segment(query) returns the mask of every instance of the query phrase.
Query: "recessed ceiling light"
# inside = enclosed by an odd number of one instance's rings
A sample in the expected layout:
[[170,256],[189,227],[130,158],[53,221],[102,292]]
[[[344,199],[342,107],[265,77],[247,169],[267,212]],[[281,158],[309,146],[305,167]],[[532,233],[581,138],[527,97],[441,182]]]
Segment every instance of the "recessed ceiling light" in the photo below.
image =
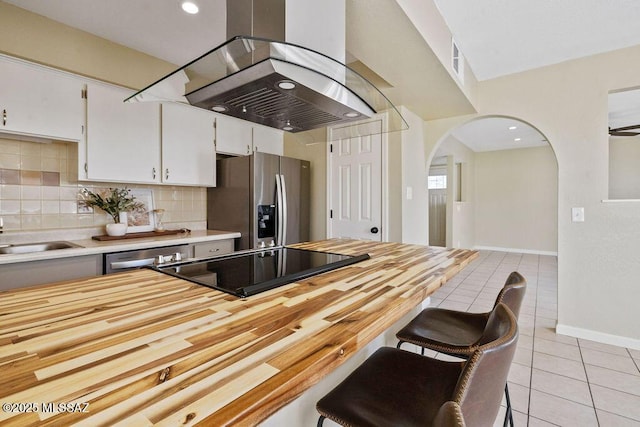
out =
[[284,80],[277,83],[278,87],[285,90],[290,90],[295,88],[296,86],[296,84],[294,82],[286,80]]
[[515,142],[520,141],[521,141],[521,138],[515,138],[514,141],[517,141]]
[[295,127],[291,126],[290,121],[287,121],[285,126],[282,127],[282,130],[288,131],[292,131],[294,128]]
[[517,126],[511,126],[507,129],[512,130],[518,129],[517,128]]
[[211,109],[216,112],[225,112],[229,109],[226,106],[222,105],[216,105],[211,108]]
[[344,114],[345,117],[352,118],[358,117],[360,114],[356,112],[348,112]]
[[181,5],[182,8],[186,13],[191,14],[196,14],[199,12],[199,8],[194,2],[188,1],[184,1]]

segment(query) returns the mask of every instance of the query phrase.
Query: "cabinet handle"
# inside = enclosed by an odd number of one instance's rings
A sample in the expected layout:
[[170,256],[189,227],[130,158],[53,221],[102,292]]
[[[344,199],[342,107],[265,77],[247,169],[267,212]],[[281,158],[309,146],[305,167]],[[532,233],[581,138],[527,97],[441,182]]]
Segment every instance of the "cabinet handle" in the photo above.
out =
[[6,109],[3,109],[3,126],[6,126],[7,120],[7,113]]
[[251,152],[250,146],[248,143],[247,148],[247,154],[250,154]]
[[167,168],[165,172],[165,180],[168,180],[169,178],[169,169]]
[[154,179],[155,181],[156,177],[156,168],[154,168],[156,167],[152,168],[152,179]]

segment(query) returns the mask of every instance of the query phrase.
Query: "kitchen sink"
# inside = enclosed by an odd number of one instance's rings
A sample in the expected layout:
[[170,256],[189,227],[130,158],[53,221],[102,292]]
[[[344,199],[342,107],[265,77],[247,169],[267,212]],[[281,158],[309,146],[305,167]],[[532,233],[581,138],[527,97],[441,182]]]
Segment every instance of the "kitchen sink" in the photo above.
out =
[[19,254],[48,251],[53,250],[73,248],[79,248],[81,246],[65,241],[54,241],[52,242],[21,244],[0,245],[0,254]]

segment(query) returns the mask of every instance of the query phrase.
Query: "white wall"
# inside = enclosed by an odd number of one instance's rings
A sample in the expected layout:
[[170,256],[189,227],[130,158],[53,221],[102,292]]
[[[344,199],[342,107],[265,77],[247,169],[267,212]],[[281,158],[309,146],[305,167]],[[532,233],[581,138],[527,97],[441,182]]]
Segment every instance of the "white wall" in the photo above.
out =
[[459,202],[454,200],[454,189],[457,184],[455,175],[449,177],[449,188],[447,206],[447,246],[459,248],[472,248],[476,245],[475,240],[475,230],[476,226],[475,215],[476,186],[475,171],[475,153],[450,134],[442,141],[433,157],[451,156],[451,171],[453,171],[455,163],[461,163],[463,167],[462,186],[463,200]]
[[475,247],[556,254],[557,250],[557,201],[558,193],[557,175],[558,171],[554,152],[550,147],[529,148],[475,153],[475,203],[476,207],[475,224]]
[[324,0],[320,2],[313,0],[295,0],[286,2],[286,29],[285,40],[290,43],[298,44],[322,53],[343,63],[345,62],[345,32],[346,10],[345,0]]
[[[558,331],[640,348],[640,313],[637,309],[640,293],[638,278],[640,274],[640,203],[616,204],[601,203],[608,197],[608,92],[640,85],[640,46],[589,57],[485,82],[479,87],[482,112],[501,114],[508,113],[534,124],[549,140],[557,156],[559,169],[558,258]],[[571,222],[571,207],[584,207],[586,222]]]
[[[608,93],[640,86],[640,45],[616,51],[565,62],[478,83],[474,105],[480,115],[501,115],[519,118],[538,128],[547,138],[555,152],[558,164],[558,332],[640,349],[640,312],[636,309],[640,296],[640,257],[640,202],[604,202],[609,192]],[[467,116],[432,121],[425,124],[426,153],[430,156],[441,139],[451,128],[465,121]],[[585,207],[586,222],[571,222],[571,207]],[[416,14],[408,14],[419,29],[429,19]],[[402,7],[414,0],[401,0]]]
[[640,136],[635,137],[617,137],[610,138],[609,151],[609,199],[640,199]]
[[429,46],[433,51],[454,81],[462,90],[471,103],[475,106],[477,93],[476,91],[478,83],[466,60],[464,62],[464,81],[460,80],[453,70],[452,65],[452,34],[445,21],[439,12],[438,8],[432,0],[395,0],[412,22],[424,39],[428,41]]
[[114,43],[80,30],[72,28],[28,11],[0,1],[0,52],[8,55],[123,86],[140,89],[175,70],[175,65]]
[[[429,205],[428,201],[427,180],[428,170],[425,166],[424,138],[422,124],[422,119],[404,107],[399,110],[409,125],[409,129],[400,133],[402,148],[402,186],[400,196],[402,200],[402,242],[428,245],[428,211]],[[409,190],[412,194],[411,199],[406,196]]]
[[[623,346],[640,349],[640,313],[637,309],[640,293],[638,278],[640,274],[640,202],[602,203],[608,196],[608,92],[615,90],[640,86],[640,46],[619,50],[482,82],[478,85],[480,115],[497,115],[516,117],[537,127],[547,138],[556,155],[558,170],[558,332]],[[459,117],[426,123],[426,152],[430,153],[451,128],[466,121],[469,117]],[[571,207],[585,207],[586,222],[571,222]]]

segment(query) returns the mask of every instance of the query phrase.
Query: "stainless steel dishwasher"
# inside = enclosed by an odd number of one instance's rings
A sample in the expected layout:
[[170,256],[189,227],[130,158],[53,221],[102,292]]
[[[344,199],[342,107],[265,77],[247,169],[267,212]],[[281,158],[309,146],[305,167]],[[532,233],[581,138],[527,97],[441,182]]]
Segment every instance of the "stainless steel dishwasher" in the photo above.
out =
[[147,249],[136,250],[108,253],[104,254],[103,273],[106,274],[123,271],[150,265],[161,265],[164,263],[179,261],[190,257],[190,247],[187,243],[183,245],[177,245]]

